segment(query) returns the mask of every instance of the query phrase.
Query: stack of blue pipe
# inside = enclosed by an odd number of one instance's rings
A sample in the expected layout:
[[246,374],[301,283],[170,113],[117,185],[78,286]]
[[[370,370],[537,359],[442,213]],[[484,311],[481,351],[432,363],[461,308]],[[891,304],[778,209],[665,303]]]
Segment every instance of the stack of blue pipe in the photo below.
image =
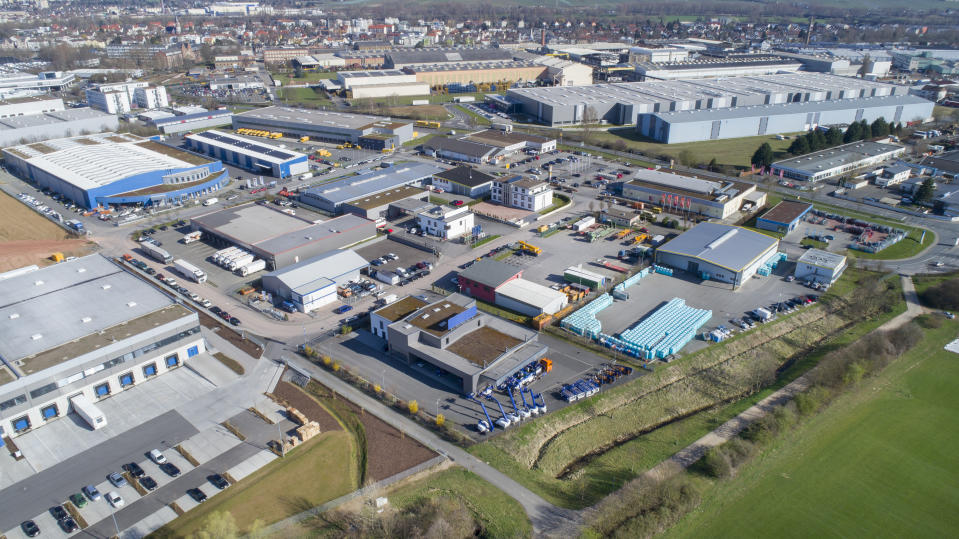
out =
[[601,332],[601,324],[595,315],[612,304],[614,299],[608,294],[605,293],[568,316],[562,320],[561,326],[577,334],[589,336],[595,339]]
[[710,310],[690,308],[681,298],[673,298],[664,306],[656,311],[640,324],[621,333],[618,339],[608,339],[611,344],[622,345],[625,352],[645,359],[662,358],[674,354],[694,338],[698,330],[713,316]]

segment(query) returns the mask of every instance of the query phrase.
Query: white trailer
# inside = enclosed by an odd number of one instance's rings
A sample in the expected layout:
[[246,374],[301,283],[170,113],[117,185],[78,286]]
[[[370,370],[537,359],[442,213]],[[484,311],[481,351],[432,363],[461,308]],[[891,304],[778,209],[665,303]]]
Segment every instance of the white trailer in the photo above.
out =
[[491,128],[502,131],[505,133],[511,133],[513,129],[513,125],[510,123],[491,123]]
[[200,240],[202,235],[202,231],[194,231],[184,235],[182,238],[182,243],[189,244]]
[[206,282],[208,276],[200,269],[186,261],[181,259],[174,260],[174,268],[185,277],[195,282],[200,283]]
[[242,276],[246,276],[263,270],[266,268],[266,261],[262,259],[256,259],[251,263],[238,268],[236,271]]
[[107,426],[107,420],[105,416],[94,403],[90,402],[85,395],[81,394],[70,398],[74,411],[88,423],[92,429],[97,430]]
[[236,270],[253,262],[255,257],[249,253],[245,253],[245,254],[230,261],[226,268],[232,271]]
[[141,242],[140,245],[141,249],[145,252],[152,258],[163,263],[168,263],[172,261],[172,256],[165,250],[149,242]]
[[223,259],[233,252],[239,251],[238,247],[229,247],[218,251],[214,253],[213,257],[213,261],[218,264],[221,264]]

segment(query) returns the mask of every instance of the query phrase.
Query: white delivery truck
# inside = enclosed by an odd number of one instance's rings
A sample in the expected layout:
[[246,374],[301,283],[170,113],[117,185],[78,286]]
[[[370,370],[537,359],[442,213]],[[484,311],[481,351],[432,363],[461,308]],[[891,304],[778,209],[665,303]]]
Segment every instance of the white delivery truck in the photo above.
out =
[[75,412],[89,424],[92,429],[97,430],[107,426],[107,420],[102,411],[83,394],[79,394],[69,399]]
[[140,242],[140,248],[152,258],[163,263],[168,263],[172,261],[172,256],[165,250],[149,242]]
[[231,260],[227,266],[230,271],[234,271],[253,262],[255,257],[250,253],[245,253],[243,255]]
[[200,283],[206,282],[208,276],[202,270],[182,259],[178,259],[174,261],[174,266],[177,271],[185,277],[195,282]]
[[237,269],[237,273],[242,276],[246,276],[263,270],[266,268],[266,261],[262,259],[257,259],[252,262]]
[[202,235],[202,231],[194,231],[184,235],[182,238],[182,243],[189,244],[200,240]]

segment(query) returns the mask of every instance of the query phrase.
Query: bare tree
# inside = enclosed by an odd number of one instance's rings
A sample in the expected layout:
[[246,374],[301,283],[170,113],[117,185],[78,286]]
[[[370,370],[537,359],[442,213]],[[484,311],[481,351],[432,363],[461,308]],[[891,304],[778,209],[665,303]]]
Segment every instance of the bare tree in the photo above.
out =
[[598,120],[598,115],[596,109],[592,106],[587,106],[584,110],[582,116],[582,141],[590,145],[593,126]]

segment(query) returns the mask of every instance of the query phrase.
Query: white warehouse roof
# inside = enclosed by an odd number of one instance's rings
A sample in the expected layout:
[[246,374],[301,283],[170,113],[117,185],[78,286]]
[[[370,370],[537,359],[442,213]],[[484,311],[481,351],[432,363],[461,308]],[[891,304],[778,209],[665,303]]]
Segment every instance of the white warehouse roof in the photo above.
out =
[[334,250],[267,274],[263,278],[270,277],[278,279],[294,292],[302,295],[306,295],[331,285],[335,284],[333,278],[362,269],[370,264],[352,250]]
[[658,252],[664,252],[693,258],[734,271],[741,271],[771,248],[778,245],[778,239],[740,227],[704,221],[658,248]]
[[496,294],[505,296],[518,302],[543,310],[547,309],[552,304],[558,300],[561,302],[567,298],[565,294],[542,285],[523,279],[513,279],[504,284],[496,289]]

